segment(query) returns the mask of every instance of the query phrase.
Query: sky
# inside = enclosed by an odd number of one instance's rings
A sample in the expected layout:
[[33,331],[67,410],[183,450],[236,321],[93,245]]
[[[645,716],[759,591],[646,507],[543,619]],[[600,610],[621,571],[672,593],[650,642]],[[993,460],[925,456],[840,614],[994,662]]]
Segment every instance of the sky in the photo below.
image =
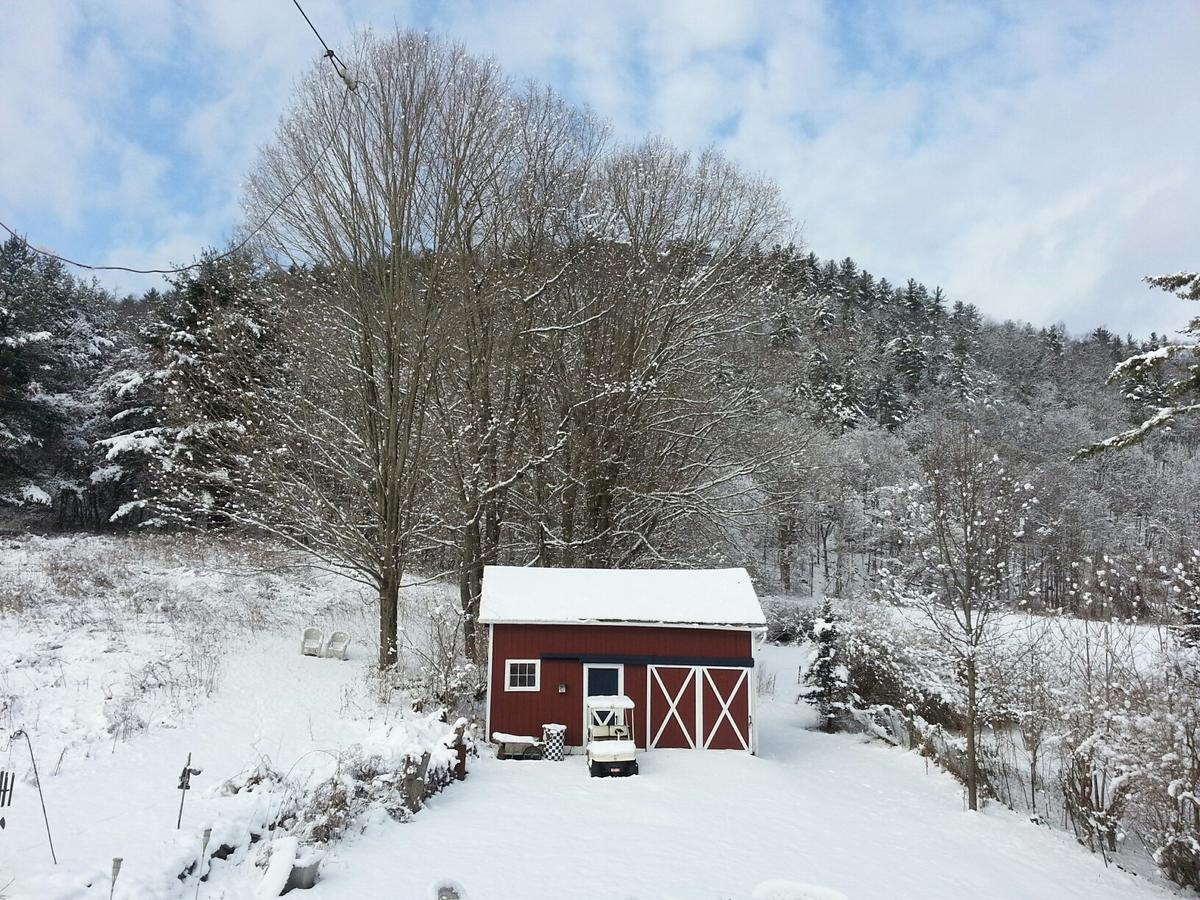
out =
[[[657,133],[697,151],[710,145],[779,182],[806,246],[821,257],[852,257],[861,267],[899,283],[911,276],[998,319],[1013,318],[1085,332],[1098,325],[1137,335],[1178,330],[1197,310],[1142,283],[1141,276],[1200,268],[1200,0],[988,2],[849,0],[739,3],[735,0],[457,1],[300,0],[330,45],[346,49],[356,28],[429,30],[496,58],[515,80],[542,81],[609,120],[619,140]],[[190,262],[201,248],[226,242],[241,222],[239,191],[258,148],[268,140],[295,84],[322,49],[290,0],[2,0],[0,15],[0,219],[40,246],[83,261],[147,268]],[[104,276],[103,283],[120,292],[153,286],[153,277]]]

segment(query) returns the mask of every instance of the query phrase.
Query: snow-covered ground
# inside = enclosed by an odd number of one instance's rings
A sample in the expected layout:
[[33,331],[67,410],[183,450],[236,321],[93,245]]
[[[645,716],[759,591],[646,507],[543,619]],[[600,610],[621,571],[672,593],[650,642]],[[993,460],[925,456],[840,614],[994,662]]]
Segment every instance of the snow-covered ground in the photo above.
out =
[[[0,769],[17,770],[20,780],[0,838],[0,897],[40,900],[108,898],[111,859],[124,858],[115,898],[261,900],[268,877],[261,854],[241,850],[214,866],[206,883],[176,877],[198,854],[202,829],[213,828],[212,844],[229,841],[289,798],[276,792],[222,793],[220,784],[262,763],[289,775],[294,795],[329,777],[348,748],[420,723],[381,703],[369,674],[375,646],[356,640],[348,662],[299,657],[299,626],[309,621],[368,635],[373,614],[355,585],[225,547],[91,538],[0,542]],[[760,697],[760,757],[731,752],[655,751],[644,756],[638,778],[590,780],[580,757],[562,763],[473,760],[467,781],[450,787],[407,823],[374,814],[326,855],[319,885],[305,895],[317,900],[432,898],[443,881],[460,884],[465,898],[713,898],[750,900],[757,885],[779,879],[821,886],[853,898],[1159,898],[1171,896],[1161,882],[1110,869],[1067,837],[993,805],[979,815],[965,812],[959,783],[917,757],[856,736],[816,734],[807,707],[793,703],[801,649],[766,647],[763,668],[774,675],[774,694]],[[59,863],[52,866],[23,742],[7,740],[13,728],[28,728],[37,751]],[[189,752],[198,768],[178,832],[178,775]],[[418,602],[446,596],[433,586],[412,591]]]
[[852,898],[1011,900],[1038,898],[1120,900],[1171,896],[1159,885],[1106,866],[1066,837],[995,806],[982,814],[965,813],[960,784],[918,757],[860,737],[812,732],[812,714],[792,702],[801,650],[767,646],[764,667],[776,672],[776,696],[760,698],[760,757],[734,752],[655,751],[642,757],[640,776],[626,779],[590,779],[579,756],[560,763],[480,760],[465,783],[435,798],[412,823],[377,827],[341,847],[325,867],[323,881],[310,893],[315,900],[385,897],[433,897],[437,883],[459,883],[470,900],[509,900],[513,898],[624,898],[748,900],[758,883],[778,879],[828,887]]
[[[108,898],[113,857],[124,859],[115,892],[117,899],[193,897],[195,878],[182,882],[176,876],[199,856],[202,830],[212,828],[211,848],[246,843],[248,828],[269,820],[290,797],[266,790],[229,795],[222,784],[256,765],[284,772],[295,790],[328,779],[353,744],[387,752],[425,722],[381,703],[369,676],[377,651],[370,632],[374,616],[357,584],[289,564],[288,558],[187,541],[62,538],[4,541],[0,550],[0,770],[15,771],[19,779],[0,839],[0,898]],[[249,897],[263,875],[243,851],[217,866],[203,896]],[[353,634],[348,661],[300,656],[300,628],[308,622]],[[53,865],[25,740],[10,736],[19,727],[29,732],[39,768],[58,864]],[[189,755],[196,769],[178,831],[179,777]]]

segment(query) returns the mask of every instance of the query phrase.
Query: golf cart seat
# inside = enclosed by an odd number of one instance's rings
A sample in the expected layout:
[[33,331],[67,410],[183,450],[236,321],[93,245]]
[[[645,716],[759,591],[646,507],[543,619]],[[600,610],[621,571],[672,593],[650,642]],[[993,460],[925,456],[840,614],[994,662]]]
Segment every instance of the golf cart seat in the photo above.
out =
[[636,744],[631,740],[592,740],[586,746],[587,754],[592,761],[602,763],[631,760],[636,754]]
[[593,740],[616,740],[629,739],[630,735],[630,729],[627,725],[619,724],[612,725],[594,725],[590,733]]

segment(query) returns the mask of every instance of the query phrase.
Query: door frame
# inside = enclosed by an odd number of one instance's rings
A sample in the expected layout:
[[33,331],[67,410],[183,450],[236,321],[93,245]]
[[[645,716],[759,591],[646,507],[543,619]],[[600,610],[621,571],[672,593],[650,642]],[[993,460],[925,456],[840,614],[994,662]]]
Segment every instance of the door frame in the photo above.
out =
[[589,669],[616,669],[618,674],[618,685],[617,694],[622,696],[625,692],[624,687],[625,663],[583,663],[582,700],[582,720],[583,726],[581,734],[581,746],[586,747],[587,739],[588,711],[587,705],[588,691],[588,675]]

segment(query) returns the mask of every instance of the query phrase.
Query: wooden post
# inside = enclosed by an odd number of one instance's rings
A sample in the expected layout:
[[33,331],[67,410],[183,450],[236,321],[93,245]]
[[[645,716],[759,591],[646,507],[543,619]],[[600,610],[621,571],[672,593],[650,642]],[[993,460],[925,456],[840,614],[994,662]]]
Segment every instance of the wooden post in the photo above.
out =
[[431,754],[426,752],[422,757],[418,765],[406,773],[402,781],[401,788],[404,798],[406,808],[415,813],[422,807],[425,793],[426,774],[431,758]]
[[454,775],[455,779],[460,781],[465,780],[467,773],[467,748],[464,737],[466,722],[460,722],[455,729],[455,737],[454,748],[457,754],[457,760]]

